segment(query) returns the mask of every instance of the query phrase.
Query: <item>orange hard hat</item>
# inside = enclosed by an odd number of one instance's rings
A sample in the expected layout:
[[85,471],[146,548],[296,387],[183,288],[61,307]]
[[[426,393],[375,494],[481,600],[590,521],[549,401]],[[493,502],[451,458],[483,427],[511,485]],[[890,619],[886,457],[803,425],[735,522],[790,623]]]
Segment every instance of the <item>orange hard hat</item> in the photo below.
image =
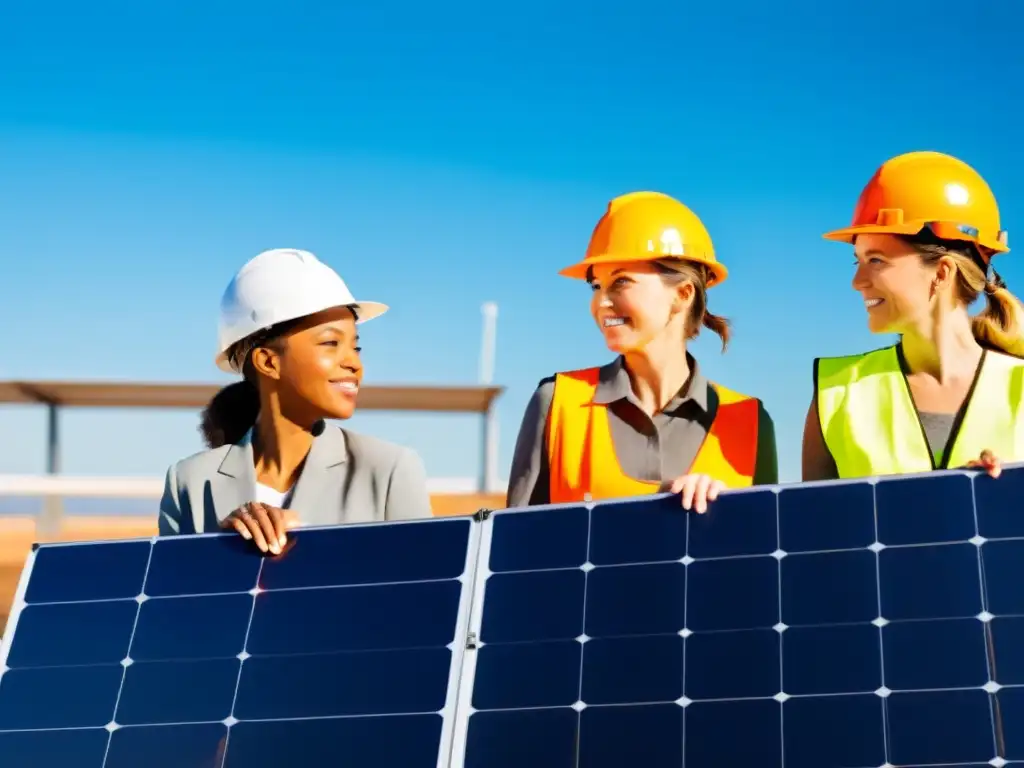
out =
[[710,235],[701,221],[690,209],[677,200],[662,193],[645,191],[626,194],[610,200],[606,211],[595,227],[583,261],[561,270],[559,274],[571,278],[586,279],[589,268],[596,264],[627,262],[647,262],[662,259],[673,258],[705,265],[709,272],[708,287],[719,284],[726,279],[728,271],[716,258]]
[[952,156],[936,152],[911,152],[889,159],[878,169],[863,190],[857,203],[851,226],[824,234],[826,239],[850,243],[860,234],[881,234],[916,235],[928,227],[940,239],[965,241],[975,244],[986,259],[995,254],[1009,251],[1007,233],[1001,229],[998,206],[994,195],[986,182],[972,167]]

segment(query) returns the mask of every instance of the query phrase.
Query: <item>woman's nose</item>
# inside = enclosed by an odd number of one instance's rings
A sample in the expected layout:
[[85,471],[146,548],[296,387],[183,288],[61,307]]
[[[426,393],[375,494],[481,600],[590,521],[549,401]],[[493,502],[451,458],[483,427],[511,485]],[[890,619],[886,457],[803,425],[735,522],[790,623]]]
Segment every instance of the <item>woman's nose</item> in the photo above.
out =
[[868,287],[870,283],[864,273],[863,267],[858,266],[854,274],[851,282],[852,288],[856,291],[861,291]]

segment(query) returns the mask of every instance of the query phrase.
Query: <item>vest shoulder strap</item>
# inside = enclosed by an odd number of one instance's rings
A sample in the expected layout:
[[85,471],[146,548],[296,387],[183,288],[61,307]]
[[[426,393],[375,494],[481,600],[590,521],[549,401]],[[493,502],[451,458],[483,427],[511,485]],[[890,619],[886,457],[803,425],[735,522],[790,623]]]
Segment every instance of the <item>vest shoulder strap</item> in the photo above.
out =
[[600,368],[595,367],[557,373],[555,377],[554,398],[561,404],[566,405],[570,404],[579,405],[587,404],[592,400],[598,384]]
[[725,387],[715,382],[709,382],[716,392],[720,406],[730,405],[745,401],[755,400],[755,398],[738,392]]
[[814,384],[816,392],[835,387],[842,387],[866,376],[884,373],[898,373],[900,369],[895,345],[863,353],[845,356],[814,358]]
[[1024,359],[1004,353],[991,350],[987,351],[987,359],[986,364],[1003,371],[1007,371],[1011,375],[1018,376],[1024,373]]

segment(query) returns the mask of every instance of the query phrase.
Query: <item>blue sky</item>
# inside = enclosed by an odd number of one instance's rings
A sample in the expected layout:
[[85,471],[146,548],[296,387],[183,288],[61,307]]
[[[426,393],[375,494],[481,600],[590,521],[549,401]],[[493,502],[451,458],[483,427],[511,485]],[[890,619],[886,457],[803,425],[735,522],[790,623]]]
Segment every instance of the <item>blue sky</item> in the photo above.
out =
[[[266,247],[310,248],[342,274],[359,297],[390,302],[393,311],[363,328],[367,383],[472,383],[477,375],[481,302],[499,303],[497,381],[509,388],[501,400],[501,475],[505,476],[521,414],[536,381],[556,370],[601,363],[609,357],[588,314],[588,289],[555,273],[580,257],[608,198],[635,189],[658,189],[681,198],[703,218],[732,276],[709,296],[712,308],[735,321],[735,342],[723,357],[710,337],[692,348],[711,377],[763,399],[776,420],[783,480],[798,479],[801,426],[810,394],[812,357],[862,351],[890,341],[867,334],[847,248],[821,240],[823,230],[847,223],[860,188],[881,161],[899,152],[930,148],[955,154],[977,167],[995,189],[1010,236],[1024,219],[1024,152],[1020,140],[1024,51],[1013,37],[1024,16],[1015,3],[981,2],[967,13],[959,2],[857,3],[856,12],[825,12],[819,3],[523,3],[486,11],[478,4],[392,2],[352,9],[341,3],[174,3],[158,9],[127,3],[54,4],[5,9],[0,49],[0,256],[5,336],[0,378],[82,378],[227,382],[212,365],[218,298],[237,266]],[[195,412],[69,411],[62,416],[66,473],[161,476],[169,463],[200,448]],[[361,414],[351,426],[418,448],[433,476],[475,476],[480,432],[475,418]],[[0,407],[0,472],[42,472],[45,416],[39,409]],[[1012,288],[1024,293],[1024,270],[1012,253],[996,264]]]

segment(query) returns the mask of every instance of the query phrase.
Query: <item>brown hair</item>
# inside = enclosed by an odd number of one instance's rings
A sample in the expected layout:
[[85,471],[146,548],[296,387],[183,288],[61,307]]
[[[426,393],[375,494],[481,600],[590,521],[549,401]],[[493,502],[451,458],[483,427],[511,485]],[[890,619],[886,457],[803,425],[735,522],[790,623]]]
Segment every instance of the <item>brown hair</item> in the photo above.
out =
[[686,327],[687,339],[695,338],[699,333],[702,326],[719,336],[722,342],[722,352],[726,350],[731,337],[731,323],[728,319],[711,313],[707,308],[707,288],[709,280],[709,274],[705,265],[677,259],[659,259],[653,263],[666,285],[673,287],[687,281],[693,284],[695,291]]
[[916,250],[925,264],[934,265],[943,257],[951,258],[957,270],[956,290],[958,299],[968,306],[985,293],[986,308],[972,319],[973,335],[980,345],[986,348],[1018,357],[1024,357],[1024,325],[1021,318],[1024,308],[1019,299],[1008,290],[999,275],[993,268],[991,280],[987,274],[988,268],[976,247],[968,242],[943,240],[937,237],[928,229],[919,234],[902,239]]

